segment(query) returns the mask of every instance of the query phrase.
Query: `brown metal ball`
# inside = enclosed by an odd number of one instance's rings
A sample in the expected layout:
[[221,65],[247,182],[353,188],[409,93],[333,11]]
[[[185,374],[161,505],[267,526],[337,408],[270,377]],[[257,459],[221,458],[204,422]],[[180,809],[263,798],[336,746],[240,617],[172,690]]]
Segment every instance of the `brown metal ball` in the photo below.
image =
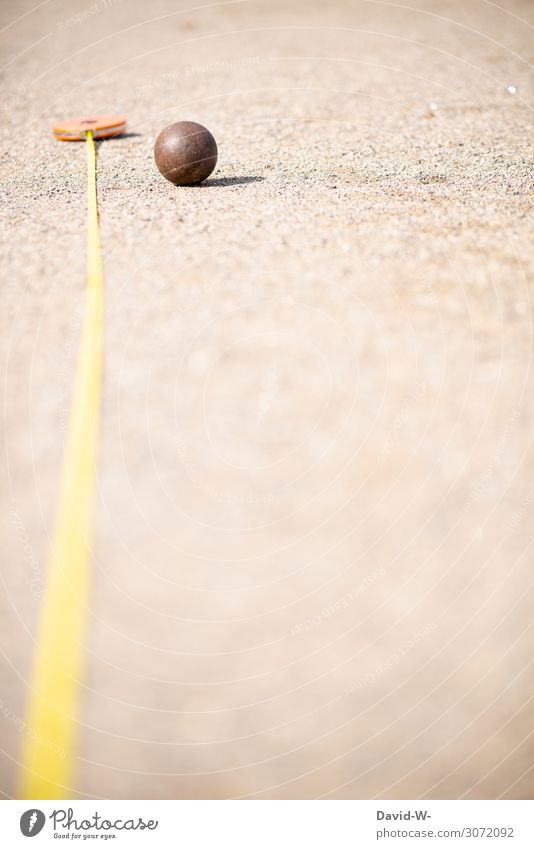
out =
[[157,137],[154,148],[154,156],[157,167],[163,176],[175,185],[190,185],[199,183],[208,177],[214,169],[217,161],[217,145],[214,138],[208,129],[195,122],[181,121],[166,127]]

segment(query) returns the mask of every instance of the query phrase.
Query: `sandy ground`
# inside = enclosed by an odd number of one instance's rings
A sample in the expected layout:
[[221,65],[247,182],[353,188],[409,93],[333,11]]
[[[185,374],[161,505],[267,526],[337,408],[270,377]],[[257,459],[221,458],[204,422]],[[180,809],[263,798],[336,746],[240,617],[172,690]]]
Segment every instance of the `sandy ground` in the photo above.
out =
[[[84,298],[85,150],[50,138],[53,119],[89,112],[124,111],[131,132],[98,148],[99,197],[106,278],[106,354],[101,461],[77,763],[72,797],[532,798],[534,786],[532,523],[534,519],[533,384],[532,380],[534,9],[529,0],[419,0],[419,10],[398,3],[247,0],[188,8],[183,1],[62,0],[3,2],[3,118],[0,130],[4,249],[0,341],[4,376],[2,544],[0,786],[4,797],[13,795],[36,619],[42,592]],[[151,151],[159,129],[180,118],[207,124],[219,143],[219,168],[202,188],[177,189],[160,178]]]

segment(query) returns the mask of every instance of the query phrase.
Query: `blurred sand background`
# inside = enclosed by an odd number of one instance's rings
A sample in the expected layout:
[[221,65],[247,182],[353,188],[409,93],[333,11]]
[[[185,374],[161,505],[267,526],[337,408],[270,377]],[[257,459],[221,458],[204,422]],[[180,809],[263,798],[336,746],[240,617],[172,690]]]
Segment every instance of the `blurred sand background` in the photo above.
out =
[[[295,2],[256,0],[189,6],[182,0],[44,0],[18,0],[1,6],[3,255],[1,330],[3,394],[0,788],[10,798],[25,729],[22,723],[83,307],[85,263],[85,149],[56,142],[49,133],[54,119],[92,112],[125,112],[130,133],[98,147],[98,187],[106,282],[106,344],[101,456],[78,751],[72,797],[173,798],[532,798],[534,785],[532,584],[534,497],[532,338],[534,139],[534,6],[526,0]],[[219,143],[219,167],[203,187],[178,189],[163,181],[152,162],[153,139],[164,126],[182,118],[208,125]]]

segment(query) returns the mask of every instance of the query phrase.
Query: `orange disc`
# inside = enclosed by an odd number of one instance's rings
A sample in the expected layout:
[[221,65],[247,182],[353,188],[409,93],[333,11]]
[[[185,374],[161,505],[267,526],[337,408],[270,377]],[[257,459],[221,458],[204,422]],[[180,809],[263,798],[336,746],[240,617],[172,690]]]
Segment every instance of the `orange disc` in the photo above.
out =
[[62,121],[53,126],[52,130],[56,139],[67,141],[73,141],[84,140],[86,131],[91,130],[95,139],[101,139],[119,135],[125,131],[126,127],[126,120],[125,116],[119,115],[91,115],[78,118]]

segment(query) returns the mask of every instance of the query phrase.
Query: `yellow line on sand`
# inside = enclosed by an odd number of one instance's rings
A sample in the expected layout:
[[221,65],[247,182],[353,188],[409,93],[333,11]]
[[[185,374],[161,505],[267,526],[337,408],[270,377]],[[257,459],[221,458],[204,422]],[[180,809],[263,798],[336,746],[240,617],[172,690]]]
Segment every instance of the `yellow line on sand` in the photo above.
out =
[[87,284],[85,314],[72,399],[69,426],[64,454],[59,498],[31,675],[26,730],[19,781],[18,796],[24,799],[57,799],[70,797],[79,710],[80,683],[83,672],[85,627],[89,589],[92,525],[99,429],[102,363],[103,283],[96,191],[96,154],[92,132],[86,134],[88,204],[87,209]]

